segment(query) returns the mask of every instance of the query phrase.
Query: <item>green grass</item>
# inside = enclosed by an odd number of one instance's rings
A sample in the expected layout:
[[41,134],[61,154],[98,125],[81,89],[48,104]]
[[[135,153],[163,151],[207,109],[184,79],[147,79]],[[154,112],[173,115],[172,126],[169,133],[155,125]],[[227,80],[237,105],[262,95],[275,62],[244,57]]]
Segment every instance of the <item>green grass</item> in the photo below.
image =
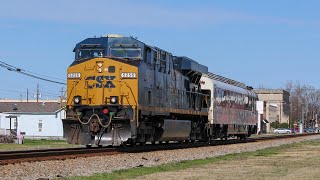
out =
[[67,144],[65,140],[37,140],[25,139],[24,142],[25,145],[45,145],[60,144]]
[[223,156],[212,158],[198,160],[182,161],[178,163],[166,164],[158,166],[152,167],[141,167],[124,170],[120,170],[109,173],[97,174],[93,176],[89,177],[72,177],[67,179],[74,180],[84,180],[88,179],[92,180],[105,179],[115,180],[122,179],[128,179],[137,177],[156,173],[161,172],[175,171],[198,167],[203,165],[220,162],[221,161],[240,159],[242,159],[250,156],[256,154],[251,152],[246,153],[234,154],[230,154]]
[[114,171],[111,173],[94,174],[96,175],[89,177],[71,177],[66,179],[77,180],[82,180],[87,179],[91,180],[104,179],[109,179],[113,180],[122,179],[128,179],[160,172],[176,171],[180,170],[184,170],[189,168],[193,168],[209,164],[230,160],[236,160],[249,158],[255,156],[266,156],[264,157],[275,155],[285,151],[289,148],[302,146],[307,145],[315,145],[320,146],[320,140],[316,140],[314,141],[308,141],[287,145],[283,145],[279,147],[268,148],[266,149],[260,150],[253,152],[248,152],[232,154],[211,158],[199,160],[181,161],[183,162],[162,165],[153,167],[140,167],[124,170],[120,170]]
[[13,150],[20,150],[35,149],[39,149],[56,148],[62,148],[73,147],[77,147],[76,145],[72,145],[68,144],[65,140],[37,140],[25,139],[24,142],[24,144],[0,144],[0,151]]

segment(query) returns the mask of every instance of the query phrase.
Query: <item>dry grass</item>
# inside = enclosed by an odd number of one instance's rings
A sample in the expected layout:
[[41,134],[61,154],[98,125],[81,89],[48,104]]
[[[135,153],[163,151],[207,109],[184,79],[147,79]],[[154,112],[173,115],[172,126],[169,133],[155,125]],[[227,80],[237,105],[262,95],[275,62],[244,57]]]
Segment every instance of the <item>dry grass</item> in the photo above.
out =
[[263,150],[258,153],[233,159],[234,160],[227,160],[215,162],[208,164],[173,172],[162,172],[144,176],[137,177],[136,179],[173,179],[215,179],[320,179],[320,141],[312,141],[310,142],[306,142],[294,145],[286,146],[276,149]]

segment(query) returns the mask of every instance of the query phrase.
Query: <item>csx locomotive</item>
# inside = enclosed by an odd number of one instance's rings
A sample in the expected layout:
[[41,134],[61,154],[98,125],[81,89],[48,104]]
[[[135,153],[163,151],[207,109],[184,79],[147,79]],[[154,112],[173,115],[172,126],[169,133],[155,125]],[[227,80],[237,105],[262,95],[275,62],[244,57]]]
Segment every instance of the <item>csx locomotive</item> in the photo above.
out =
[[208,68],[187,57],[177,57],[166,51],[156,47],[150,46],[132,37],[125,37],[118,35],[108,35],[96,38],[88,38],[77,44],[74,49],[75,59],[68,69],[67,76],[67,104],[66,117],[63,121],[64,136],[70,144],[95,145],[99,146],[106,145],[131,145],[160,142],[177,141],[181,142],[209,141],[219,138],[226,138],[232,136],[244,138],[256,132],[256,119],[255,104],[258,97],[243,84],[208,72]]

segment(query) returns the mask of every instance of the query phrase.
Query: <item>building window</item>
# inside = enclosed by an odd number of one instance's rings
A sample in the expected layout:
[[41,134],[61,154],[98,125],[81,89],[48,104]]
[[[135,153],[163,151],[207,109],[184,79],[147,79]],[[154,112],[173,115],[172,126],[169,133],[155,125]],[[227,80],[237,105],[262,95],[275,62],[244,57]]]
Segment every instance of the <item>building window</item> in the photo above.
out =
[[38,125],[38,131],[41,132],[42,132],[43,124],[42,125],[42,120],[39,120]]
[[17,129],[18,127],[18,123],[16,118],[14,121],[14,129]]

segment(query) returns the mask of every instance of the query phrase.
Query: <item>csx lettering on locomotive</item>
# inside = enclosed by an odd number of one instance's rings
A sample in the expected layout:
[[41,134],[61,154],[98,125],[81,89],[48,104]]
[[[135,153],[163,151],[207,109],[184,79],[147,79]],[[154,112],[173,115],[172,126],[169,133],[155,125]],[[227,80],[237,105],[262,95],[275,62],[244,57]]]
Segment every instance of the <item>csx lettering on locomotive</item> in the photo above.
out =
[[[94,86],[97,88],[114,88],[116,87],[112,81],[117,77],[115,76],[96,76],[98,77],[92,76],[90,76],[85,79],[87,80],[96,80],[97,84]],[[103,81],[106,80],[106,83],[103,87]],[[91,88],[93,88],[92,85]]]

